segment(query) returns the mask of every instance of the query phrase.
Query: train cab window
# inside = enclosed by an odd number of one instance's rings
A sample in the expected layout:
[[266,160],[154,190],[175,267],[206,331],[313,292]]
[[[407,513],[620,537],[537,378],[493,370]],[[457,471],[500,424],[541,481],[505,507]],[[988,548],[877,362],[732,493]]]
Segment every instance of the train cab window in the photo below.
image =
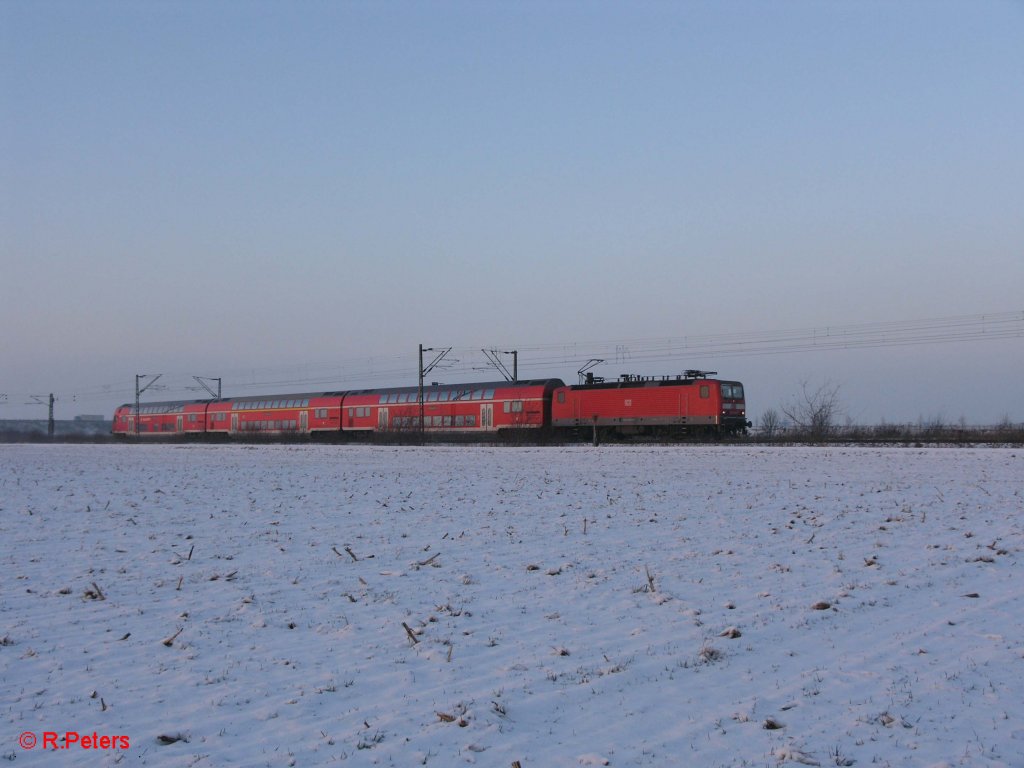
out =
[[710,389],[709,385],[700,385],[700,398],[705,399],[710,398]]
[[732,386],[733,393],[733,397],[737,399],[744,399],[744,394],[742,385],[737,384]]

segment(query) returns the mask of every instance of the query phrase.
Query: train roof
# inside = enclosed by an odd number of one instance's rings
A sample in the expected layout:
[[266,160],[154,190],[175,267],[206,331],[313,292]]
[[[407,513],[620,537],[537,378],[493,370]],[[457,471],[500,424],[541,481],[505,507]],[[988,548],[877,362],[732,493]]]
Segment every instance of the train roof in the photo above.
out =
[[638,388],[676,386],[686,386],[713,381],[721,383],[736,384],[741,382],[706,377],[709,375],[715,375],[717,372],[687,372],[688,374],[697,373],[704,373],[708,375],[689,375],[685,374],[657,376],[624,375],[610,381],[595,381],[591,383],[571,385],[569,389],[578,390],[620,389],[625,388],[634,389]]
[[[197,399],[193,400],[184,400],[162,401],[155,402],[143,401],[139,403],[140,408],[150,407],[173,408],[179,408],[187,405],[204,404],[215,401],[208,399]],[[118,406],[118,409],[123,408],[135,409],[135,402],[129,402]]]
[[[172,409],[194,404],[200,405],[230,402],[251,402],[273,400],[290,400],[329,397],[341,397],[351,395],[363,395],[400,394],[419,391],[417,385],[411,386],[358,389],[320,392],[262,394],[206,399],[165,401],[159,402],[140,402],[140,408],[153,408]],[[504,381],[474,382],[443,384],[424,384],[424,391],[445,391],[473,389],[522,388],[542,386],[554,388],[564,386],[564,382],[560,378],[519,380],[515,382]],[[125,403],[118,407],[134,409],[135,403]]]
[[[472,389],[524,388],[531,387],[557,387],[564,386],[564,382],[560,379],[531,379],[512,382],[504,380],[499,381],[432,384],[424,383],[423,392],[446,391],[458,391]],[[344,394],[350,395],[401,394],[419,391],[419,386],[411,386],[384,388],[374,388],[358,390],[350,390]]]

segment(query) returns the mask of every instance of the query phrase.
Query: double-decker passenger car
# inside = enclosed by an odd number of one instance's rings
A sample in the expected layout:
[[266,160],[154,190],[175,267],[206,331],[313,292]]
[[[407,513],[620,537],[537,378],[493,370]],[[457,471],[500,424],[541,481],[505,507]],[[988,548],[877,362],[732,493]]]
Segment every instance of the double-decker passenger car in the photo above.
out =
[[424,432],[483,433],[511,429],[540,429],[549,425],[552,392],[564,383],[558,379],[541,379],[513,382],[506,381],[464,384],[424,386],[421,408],[419,387],[407,387],[356,391],[347,393],[344,400],[343,429],[347,431],[378,432],[419,431],[421,420]]
[[209,432],[213,434],[264,434],[277,435],[337,432],[341,429],[341,404],[345,393],[340,392],[312,393],[250,396],[211,401],[208,410]]
[[111,431],[116,435],[129,435],[150,436],[182,434],[203,434],[206,430],[206,405],[208,401],[197,400],[139,404],[138,414],[134,404],[124,404],[115,410]]

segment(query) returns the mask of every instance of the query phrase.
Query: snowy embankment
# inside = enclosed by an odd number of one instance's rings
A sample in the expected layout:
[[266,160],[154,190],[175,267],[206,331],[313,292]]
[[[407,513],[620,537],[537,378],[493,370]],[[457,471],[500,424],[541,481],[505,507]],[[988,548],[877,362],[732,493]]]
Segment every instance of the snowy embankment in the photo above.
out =
[[[1024,451],[1008,449],[741,448],[737,447],[419,448],[296,446],[0,446],[0,755],[24,765],[304,765],[668,766],[765,765],[1024,766],[1024,490]],[[104,743],[81,749],[92,735],[128,738]]]

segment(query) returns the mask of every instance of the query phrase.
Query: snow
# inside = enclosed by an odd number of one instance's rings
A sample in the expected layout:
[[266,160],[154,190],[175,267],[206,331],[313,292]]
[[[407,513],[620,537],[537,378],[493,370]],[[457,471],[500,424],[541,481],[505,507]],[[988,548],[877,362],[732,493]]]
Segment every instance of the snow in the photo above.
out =
[[[744,766],[809,765],[1024,766],[1024,603],[1021,568],[1024,453],[1019,449],[649,447],[93,446],[0,446],[0,755],[24,765],[225,765]],[[45,750],[43,733],[130,737],[130,748]],[[40,739],[34,750],[18,745],[25,731]]]

